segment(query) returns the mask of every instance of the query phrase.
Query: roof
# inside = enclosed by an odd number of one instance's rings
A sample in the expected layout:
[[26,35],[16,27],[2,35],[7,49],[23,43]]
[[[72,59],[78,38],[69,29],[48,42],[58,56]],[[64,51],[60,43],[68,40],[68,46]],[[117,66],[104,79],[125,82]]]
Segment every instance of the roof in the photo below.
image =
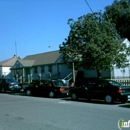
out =
[[51,64],[56,63],[57,59],[61,56],[61,52],[60,54],[58,49],[57,51],[54,51],[42,53],[38,54],[30,55],[27,56],[21,60],[20,61],[22,65],[22,62],[25,66],[25,64],[28,65],[26,64],[31,65],[33,64],[33,66],[42,65],[47,64]]
[[122,43],[127,39],[125,38],[118,40],[119,43]]
[[26,60],[18,59],[18,60],[24,67],[28,67],[33,65],[35,61],[33,60]]
[[17,60],[18,58],[15,54],[14,57],[3,61],[0,61],[0,66],[5,67],[12,67]]

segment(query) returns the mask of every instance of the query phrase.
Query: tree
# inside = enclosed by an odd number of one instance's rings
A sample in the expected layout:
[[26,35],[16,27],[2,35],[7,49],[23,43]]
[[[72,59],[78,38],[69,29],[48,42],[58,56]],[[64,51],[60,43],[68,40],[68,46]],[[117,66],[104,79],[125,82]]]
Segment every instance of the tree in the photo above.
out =
[[104,15],[107,21],[108,20],[109,20],[116,25],[116,29],[121,38],[128,38],[129,41],[130,39],[130,34],[129,36],[130,32],[130,1],[128,0],[115,0],[111,6],[106,6],[105,9]]
[[[113,24],[112,24],[108,21],[104,20],[104,18],[101,12],[94,12],[96,13],[89,14],[79,17],[77,21],[72,20],[74,19],[70,19],[69,18],[68,23],[70,26],[70,30],[68,38],[66,38],[64,42],[59,46],[60,50],[60,51],[63,55],[65,60],[72,58],[74,63],[75,62],[75,60],[77,64],[81,66],[85,69],[96,69],[98,77],[100,77],[100,70],[102,69],[107,70],[112,68],[115,63],[118,67],[126,66],[127,60],[128,49],[125,44],[120,43],[117,39],[119,39],[119,35],[116,32]],[[78,59],[79,55],[82,59],[82,61],[78,62]]]

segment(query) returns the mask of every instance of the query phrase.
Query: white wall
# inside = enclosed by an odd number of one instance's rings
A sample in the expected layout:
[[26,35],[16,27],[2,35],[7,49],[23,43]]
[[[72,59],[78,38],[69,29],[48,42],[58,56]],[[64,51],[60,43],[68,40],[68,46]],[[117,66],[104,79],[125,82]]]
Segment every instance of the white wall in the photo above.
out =
[[6,76],[7,75],[11,72],[10,69],[12,67],[2,67],[2,75]]
[[[130,76],[130,67],[129,66],[124,68],[117,68],[115,64],[114,69],[113,71],[112,69],[112,71],[111,75],[112,73],[111,77],[114,78],[129,78]],[[127,45],[128,48],[130,45],[130,43],[128,39],[127,38],[122,42]],[[130,64],[130,56],[127,56],[127,58],[129,61]]]
[[114,68],[113,72],[114,70],[113,78],[129,78],[130,76],[130,67],[122,68],[119,69],[119,68],[114,67]]

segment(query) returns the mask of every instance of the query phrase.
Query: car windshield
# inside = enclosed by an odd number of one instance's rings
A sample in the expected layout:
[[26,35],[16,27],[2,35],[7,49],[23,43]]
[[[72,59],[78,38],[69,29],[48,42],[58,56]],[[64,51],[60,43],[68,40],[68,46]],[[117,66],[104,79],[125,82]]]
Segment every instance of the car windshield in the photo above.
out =
[[120,86],[122,84],[115,81],[109,81],[110,84],[114,86]]
[[54,80],[54,85],[59,87],[64,86],[66,85],[61,81],[56,80],[55,82]]
[[11,83],[12,82],[18,83],[17,82],[15,79],[7,79],[7,82]]

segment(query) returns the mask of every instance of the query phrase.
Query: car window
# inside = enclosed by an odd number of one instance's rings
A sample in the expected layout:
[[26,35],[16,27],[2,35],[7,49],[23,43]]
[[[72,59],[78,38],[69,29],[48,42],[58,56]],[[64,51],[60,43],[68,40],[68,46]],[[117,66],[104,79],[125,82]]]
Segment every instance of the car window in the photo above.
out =
[[114,86],[120,86],[121,84],[115,81],[110,80],[109,83]]
[[98,81],[97,87],[103,87],[101,88],[106,87],[108,86],[107,82],[103,81]]
[[52,85],[51,81],[46,81],[42,84],[46,87],[48,87],[52,86]]
[[65,86],[65,84],[61,81],[57,80],[53,82],[55,86],[62,87],[60,86]]
[[14,79],[7,79],[5,80],[9,83],[14,82],[18,82]]
[[94,87],[95,87],[96,82],[92,80],[93,81],[89,80],[91,81],[88,80],[86,84],[85,82],[85,86],[87,87],[91,87],[89,88]]

